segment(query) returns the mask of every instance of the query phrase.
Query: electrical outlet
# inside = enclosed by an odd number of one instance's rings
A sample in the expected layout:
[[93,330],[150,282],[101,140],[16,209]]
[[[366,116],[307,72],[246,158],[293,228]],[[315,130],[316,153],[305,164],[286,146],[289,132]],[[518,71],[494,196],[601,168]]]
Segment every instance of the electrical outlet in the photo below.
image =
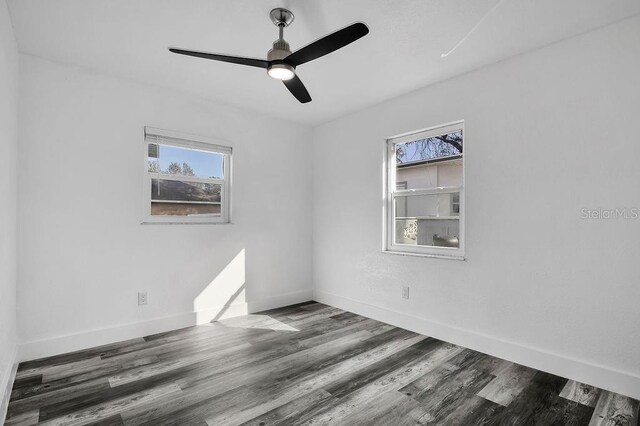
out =
[[148,297],[147,292],[138,292],[138,305],[147,305],[148,303]]
[[409,286],[403,286],[402,289],[402,298],[405,299],[409,299]]

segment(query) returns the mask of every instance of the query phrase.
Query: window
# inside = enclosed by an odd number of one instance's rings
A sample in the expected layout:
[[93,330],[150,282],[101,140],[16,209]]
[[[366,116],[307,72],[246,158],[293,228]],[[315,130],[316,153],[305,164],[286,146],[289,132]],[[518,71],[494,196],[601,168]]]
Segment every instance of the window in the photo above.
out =
[[464,187],[463,122],[458,122],[387,139],[386,153],[387,176],[385,249],[388,251],[462,258],[464,254]]
[[231,148],[223,145],[218,141],[201,137],[182,134],[175,132],[145,127],[144,214],[143,222],[154,223],[224,223],[230,221],[230,196]]

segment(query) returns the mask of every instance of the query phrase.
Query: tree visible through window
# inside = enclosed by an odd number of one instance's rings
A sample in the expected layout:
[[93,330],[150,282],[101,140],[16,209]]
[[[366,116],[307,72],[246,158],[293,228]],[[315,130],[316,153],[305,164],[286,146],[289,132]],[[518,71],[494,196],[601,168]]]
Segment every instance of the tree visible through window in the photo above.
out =
[[462,131],[458,131],[442,135],[396,145],[396,158],[397,164],[402,164],[421,161],[438,159],[441,158],[462,155],[463,147]]
[[211,222],[228,221],[228,194],[229,180],[227,175],[229,167],[230,148],[217,145],[209,145],[185,139],[170,138],[147,133],[146,137],[147,149],[147,186],[149,193],[148,215],[156,219],[151,221],[198,221]]
[[463,256],[463,228],[462,215],[464,211],[462,194],[464,185],[463,162],[463,134],[462,123],[457,123],[388,139],[387,156],[388,171],[387,178],[387,221],[386,248],[390,251],[395,251],[456,256]]

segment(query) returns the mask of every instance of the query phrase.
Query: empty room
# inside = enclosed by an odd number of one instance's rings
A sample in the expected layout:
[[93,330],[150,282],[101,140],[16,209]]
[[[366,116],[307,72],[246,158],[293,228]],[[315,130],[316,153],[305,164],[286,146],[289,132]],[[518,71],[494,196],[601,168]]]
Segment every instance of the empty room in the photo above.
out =
[[639,426],[640,401],[640,141],[635,128],[640,117],[640,0],[0,0],[0,425],[254,425],[446,425]]

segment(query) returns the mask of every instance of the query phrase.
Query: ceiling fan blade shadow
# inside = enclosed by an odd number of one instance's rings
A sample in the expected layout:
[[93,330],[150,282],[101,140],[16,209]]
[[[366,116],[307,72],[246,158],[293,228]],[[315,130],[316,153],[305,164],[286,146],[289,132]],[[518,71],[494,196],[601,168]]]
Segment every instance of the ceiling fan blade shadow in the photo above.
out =
[[225,62],[249,66],[266,69],[269,65],[269,61],[260,59],[240,57],[230,56],[203,52],[186,50],[174,48],[169,48],[170,51],[174,53],[184,55]]
[[324,37],[298,50],[285,58],[285,61],[295,67],[328,54],[345,46],[361,38],[369,33],[369,28],[363,23],[359,22],[348,26]]
[[291,93],[297,98],[299,102],[304,103],[309,103],[312,99],[309,93],[304,85],[296,74],[292,79],[288,80],[283,80],[284,84]]

